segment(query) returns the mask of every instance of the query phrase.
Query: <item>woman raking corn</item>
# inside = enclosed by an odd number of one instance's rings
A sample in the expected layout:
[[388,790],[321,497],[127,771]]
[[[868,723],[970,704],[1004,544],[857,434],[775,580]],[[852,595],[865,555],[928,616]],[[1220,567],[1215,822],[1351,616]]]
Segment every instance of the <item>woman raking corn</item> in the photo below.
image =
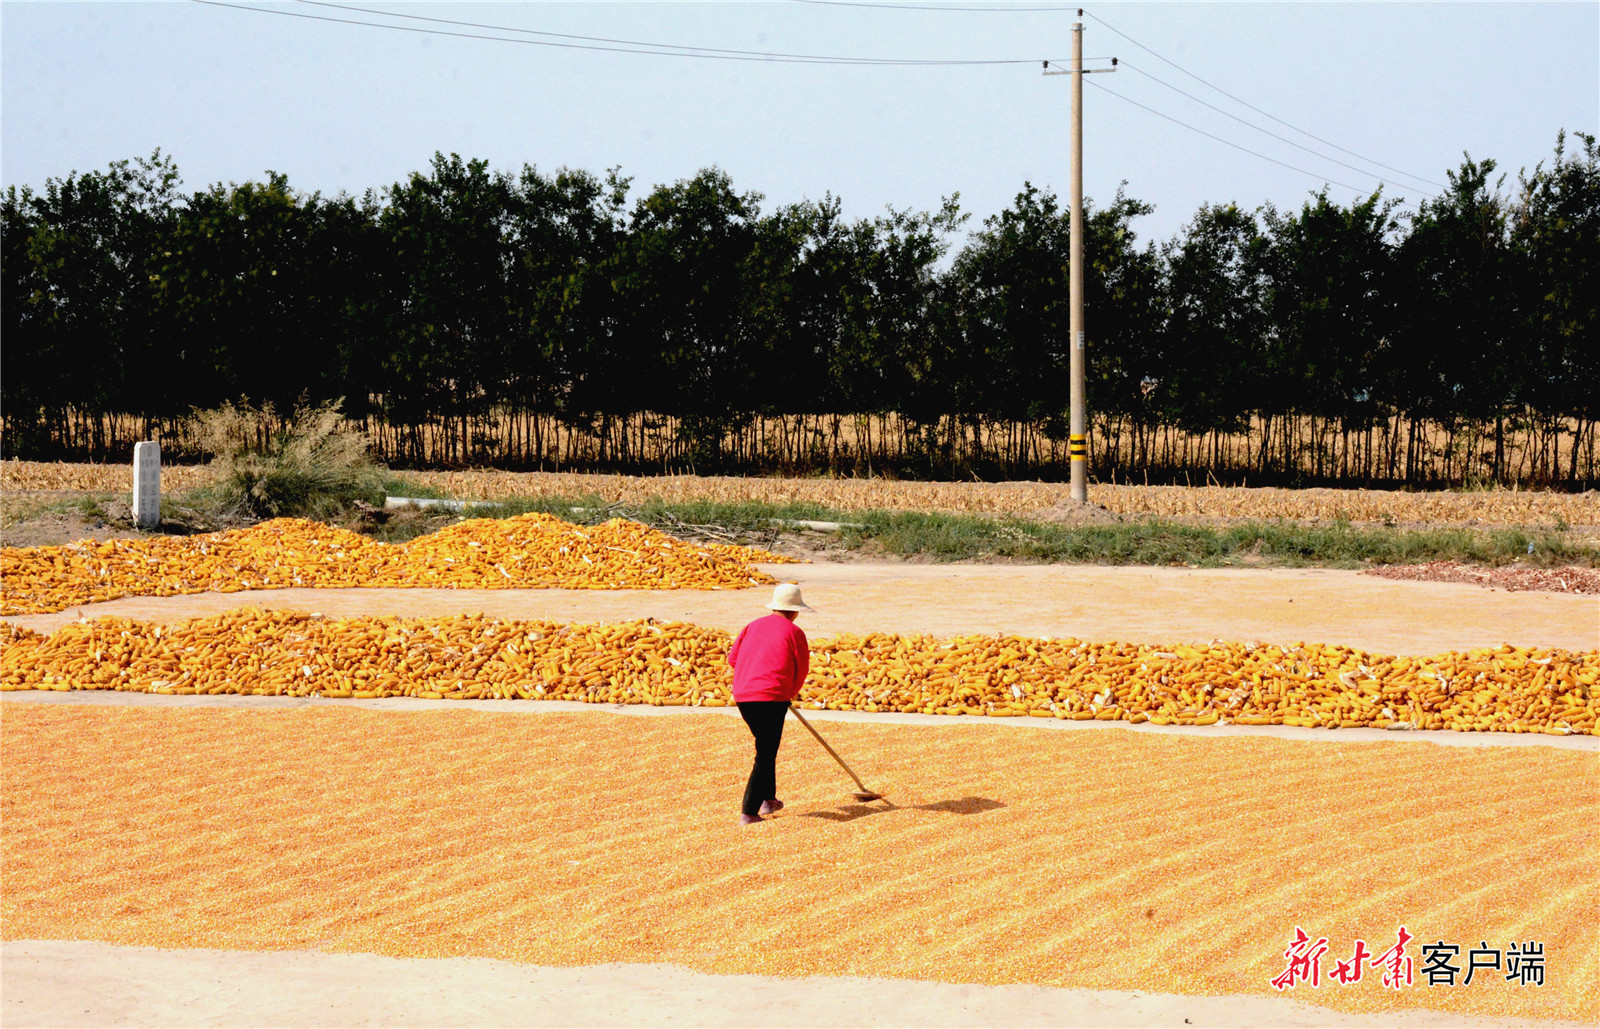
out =
[[754,737],[755,757],[743,799],[740,822],[747,826],[784,807],[776,797],[775,763],[790,702],[797,696],[809,672],[809,654],[807,636],[794,622],[798,612],[815,610],[804,604],[798,584],[778,584],[767,606],[773,613],[749,623],[736,638],[726,658],[734,670],[733,695],[742,716]]

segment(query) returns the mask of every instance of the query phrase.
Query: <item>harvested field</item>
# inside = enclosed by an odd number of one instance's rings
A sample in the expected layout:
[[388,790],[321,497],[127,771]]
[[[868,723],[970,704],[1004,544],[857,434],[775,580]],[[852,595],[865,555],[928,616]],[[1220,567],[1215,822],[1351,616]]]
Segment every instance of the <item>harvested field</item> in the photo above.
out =
[[[0,490],[7,492],[100,492],[131,491],[133,485],[132,464],[44,462],[9,459],[0,462]],[[214,476],[208,466],[165,464],[161,470],[161,484],[164,491],[183,491],[211,484]]]
[[292,587],[357,587],[655,589],[737,589],[776,581],[750,562],[783,563],[792,560],[757,549],[714,543],[688,543],[618,518],[586,529],[546,515],[531,514],[513,518],[467,520],[399,546],[379,543],[353,532],[301,519],[277,519],[247,528],[197,536],[107,540],[49,547],[0,549],[1,614],[47,613],[75,605],[136,595],[163,596],[209,591],[231,592]]
[[1442,561],[1419,565],[1386,565],[1368,570],[1364,573],[1390,579],[1413,581],[1459,582],[1516,592],[1527,591],[1573,593],[1600,595],[1600,569],[1571,566],[1548,569],[1522,568],[1481,568],[1450,561]]
[[[750,740],[736,719],[322,710],[277,713],[8,704],[0,735],[7,770],[0,797],[7,838],[1,906],[7,937],[252,950],[311,949],[418,957],[487,956],[543,965],[662,961],[701,971],[883,976],[952,982],[1013,983],[1204,994],[1270,994],[1297,926],[1329,940],[1321,988],[1295,987],[1294,997],[1337,1010],[1391,1012],[1416,1009],[1534,1019],[1600,1020],[1600,888],[1591,874],[1600,792],[1593,755],[1535,747],[1482,749],[1079,733],[1031,733],[1028,747],[990,726],[828,726],[829,737],[893,804],[855,805],[829,758],[792,727],[780,761],[780,790],[790,807],[766,824],[741,830],[734,821]],[[1437,942],[1498,948],[1532,940],[1545,948],[1544,987],[1523,986],[1480,971],[1473,984],[1428,988],[1420,947]],[[1380,954],[1403,924],[1414,937],[1415,985],[1385,990],[1377,968],[1345,987],[1326,978],[1359,937]]]
[[[1066,483],[911,482],[876,479],[698,477],[681,475],[652,477],[572,473],[481,471],[459,472],[405,472],[401,477],[461,499],[496,500],[594,495],[609,503],[638,504],[657,498],[669,502],[697,501],[813,503],[842,510],[917,510],[1036,517],[1069,500],[1070,488]],[[1414,493],[1400,491],[1111,485],[1099,483],[1089,486],[1089,501],[1115,515],[1213,519],[1243,518],[1425,524],[1475,524],[1487,526],[1600,526],[1600,492],[1573,494],[1506,490]],[[0,462],[0,488],[7,490],[131,490],[131,466],[56,464],[14,461]],[[210,474],[201,466],[163,468],[163,488],[181,490],[206,483]]]
[[[1420,659],[1375,655],[1340,646],[1175,645],[1159,647],[1001,636],[932,637],[874,634],[813,641],[810,676],[800,698],[806,706],[837,710],[1211,725],[1215,724],[1593,734],[1600,709],[1600,653],[1503,646]],[[114,618],[68,624],[48,636],[0,624],[0,690],[109,690],[162,693],[379,698],[574,700],[594,703],[724,707],[731,703],[730,634],[686,624],[569,625],[476,617],[427,620],[382,618],[330,619],[298,613],[245,610],[167,627]]]
[[[672,476],[642,477],[564,473],[517,473],[482,471],[407,473],[409,477],[454,496],[490,500],[592,493],[607,501],[634,505],[657,497],[668,502],[702,500],[784,503],[807,502],[845,510],[872,509],[1038,516],[1070,500],[1070,486],[1064,483],[907,482],[878,479],[793,479]],[[1409,493],[1392,491],[1111,485],[1097,482],[1089,487],[1089,503],[1124,516],[1375,521],[1499,525],[1600,524],[1600,493],[1572,494],[1502,490],[1464,493]]]

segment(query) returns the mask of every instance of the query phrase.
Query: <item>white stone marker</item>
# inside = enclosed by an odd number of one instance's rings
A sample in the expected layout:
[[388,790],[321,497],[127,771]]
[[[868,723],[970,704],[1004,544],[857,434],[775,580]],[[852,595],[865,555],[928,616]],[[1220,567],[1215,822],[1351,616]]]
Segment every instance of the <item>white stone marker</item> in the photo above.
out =
[[132,500],[133,518],[137,527],[144,529],[154,529],[159,525],[160,473],[160,451],[158,442],[148,441],[135,443],[133,460],[134,480]]

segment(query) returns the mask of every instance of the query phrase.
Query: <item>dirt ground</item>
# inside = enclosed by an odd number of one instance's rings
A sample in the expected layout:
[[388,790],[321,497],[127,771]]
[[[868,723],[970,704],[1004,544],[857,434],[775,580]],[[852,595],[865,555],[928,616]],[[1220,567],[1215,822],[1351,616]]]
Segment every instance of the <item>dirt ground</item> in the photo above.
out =
[[[43,493],[20,497],[6,495],[4,517],[0,522],[0,545],[10,547],[54,546],[85,539],[138,538],[145,535],[127,524],[87,515],[76,507],[48,510],[29,510],[48,503],[52,499],[74,499],[88,494],[74,494],[60,491],[59,496]],[[23,517],[17,517],[19,509]]]
[[1581,1023],[1482,1018],[1417,1010],[1397,1017],[1339,1012],[1288,998],[1239,995],[1196,997],[1145,991],[1082,990],[1029,986],[986,986],[854,976],[779,977],[696,973],[670,965],[628,963],[553,969],[486,958],[406,959],[311,951],[256,952],[128,947],[82,941],[16,941],[3,944],[5,1026],[95,1027],[119,1025],[278,1027],[410,1026],[468,1027],[689,1025],[715,1027],[832,1025],[961,1027],[1004,1026],[1344,1026],[1474,1027],[1546,1025],[1577,1026]]
[[[1600,599],[1588,595],[1489,591],[1473,584],[1385,580],[1350,571],[1311,569],[1202,569],[1066,565],[1032,566],[948,565],[820,561],[812,564],[762,566],[776,577],[798,582],[816,613],[803,615],[801,625],[815,638],[868,631],[949,635],[995,633],[1154,643],[1225,640],[1338,643],[1389,654],[1426,655],[1505,642],[1580,650],[1600,647]],[[498,616],[590,622],[645,618],[684,621],[736,631],[761,611],[765,591],[426,590],[422,589],[301,589],[124,599],[9,620],[42,632],[81,617],[109,614],[171,622],[247,606],[315,611],[338,617],[369,614],[418,616],[481,612]]]
[[1387,578],[1421,581],[1441,581],[1474,583],[1490,588],[1514,591],[1569,592],[1600,596],[1600,569],[1575,566],[1548,568],[1481,568],[1450,561],[1413,565],[1382,566],[1364,570],[1364,574]]

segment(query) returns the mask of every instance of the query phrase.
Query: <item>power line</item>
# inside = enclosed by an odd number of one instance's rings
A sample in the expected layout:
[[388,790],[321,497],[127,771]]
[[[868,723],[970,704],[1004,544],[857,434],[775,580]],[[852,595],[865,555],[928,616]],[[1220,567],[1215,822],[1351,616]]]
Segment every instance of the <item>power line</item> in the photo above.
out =
[[833,6],[872,9],[876,8],[884,9],[931,11],[954,13],[971,12],[1002,13],[1076,12],[1081,9],[1074,7],[1035,6],[1019,7],[998,7],[942,6],[893,3],[846,2],[847,0],[798,0],[798,2],[821,6]]
[[1385,164],[1338,145],[1291,124],[1203,79],[1117,29],[1093,13],[1086,11],[1086,16],[1158,59],[1220,94],[1290,129],[1335,149],[1373,165],[1443,189],[1445,185]]
[[[1043,6],[1013,7],[941,6],[891,2],[875,3],[856,0],[796,0],[813,5],[856,8],[948,12],[1074,12],[1088,17],[1151,55],[1226,97],[1290,129],[1327,146],[1372,165],[1438,188],[1448,188],[1443,184],[1366,157],[1291,124],[1197,76],[1119,30],[1093,13],[1077,7],[1049,7]],[[1401,189],[1411,188],[1340,160],[1318,152],[1238,117],[1128,64],[1133,70],[1189,98],[1252,128],[1314,155]]]
[[[570,36],[565,38],[591,40],[595,42],[558,42],[547,40],[522,39],[368,21],[260,7],[217,0],[193,0],[203,5],[319,21],[379,28],[419,34],[486,40],[554,48],[736,61],[856,66],[895,66],[910,67],[1023,65],[1040,63],[1040,59],[922,59],[860,58],[811,55],[796,55],[750,51],[723,51],[710,48],[689,48],[673,44],[635,43],[628,41],[631,45],[603,45],[610,42],[599,37]],[[504,31],[527,32],[535,31],[486,26]],[[364,12],[386,17],[380,12]]]
[[[1036,59],[927,59],[867,58],[738,50],[569,34],[382,11],[319,0],[300,0],[308,5],[382,17],[404,18],[463,27],[550,37],[578,42],[522,39],[358,20],[253,6],[221,0],[193,0],[204,5],[312,20],[422,34],[515,43],[555,48],[723,60],[862,66],[982,66],[1034,64]],[[1096,87],[1124,101],[1223,144],[1313,178],[1322,178],[1314,173],[1264,155],[1183,122],[1107,88]],[[864,7],[880,6],[916,10],[962,10],[958,8],[937,8],[920,5],[848,3],[843,0],[801,0],[817,4]],[[1304,147],[1232,115],[1135,67],[1139,73],[1247,125],[1298,147]],[[1363,170],[1309,150],[1306,151],[1357,171]],[[1359,191],[1358,187],[1328,179],[1324,182]],[[965,8],[974,11],[995,11],[999,8]],[[1383,182],[1403,188],[1400,184],[1375,176]],[[1150,49],[1118,32],[1143,49]],[[1017,8],[1034,12],[1045,8]]]
[[[1365,169],[1313,150],[1288,138],[1256,125],[1134,66],[1124,58],[1120,63],[1120,67],[1125,67],[1237,122],[1304,151],[1320,159],[1329,161],[1364,175],[1369,175],[1381,182],[1402,189],[1412,188],[1370,172]],[[1433,194],[1423,193],[1432,199]],[[1420,177],[1407,175],[1413,178]]]
[[812,62],[833,61],[849,63],[871,63],[886,62],[901,63],[901,59],[856,58],[801,54],[779,53],[660,43],[625,39],[589,36],[480,23],[378,10],[318,0],[298,0],[302,4],[349,11],[381,17],[401,18],[467,27],[567,39],[708,54],[726,54],[767,59],[780,58]]
[[1308,170],[1291,165],[1234,143],[1165,114],[1157,110],[1098,84],[1091,79],[1085,79],[1088,84],[1121,100],[1180,126],[1191,130],[1223,144],[1251,155],[1314,178],[1318,178],[1329,184],[1361,192],[1363,191],[1358,187],[1326,178]]

